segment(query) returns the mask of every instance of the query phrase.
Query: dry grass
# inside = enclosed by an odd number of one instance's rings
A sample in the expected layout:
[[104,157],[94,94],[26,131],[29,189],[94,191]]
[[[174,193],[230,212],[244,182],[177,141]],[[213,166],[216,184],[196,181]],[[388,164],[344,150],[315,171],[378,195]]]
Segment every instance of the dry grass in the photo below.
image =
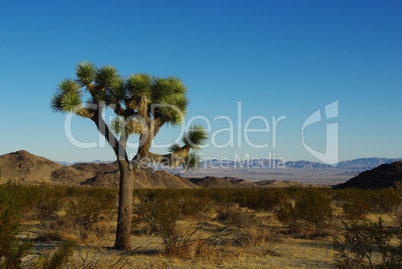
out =
[[[275,227],[278,231],[285,230],[279,223],[274,221],[269,214],[259,213],[256,217],[262,222],[269,220],[269,225],[265,224],[258,226],[249,225],[245,227],[229,227],[213,219],[194,234],[194,239],[182,248],[172,248],[169,253],[163,252],[163,242],[159,236],[151,234],[140,234],[132,235],[132,242],[133,250],[129,252],[114,251],[110,248],[114,241],[114,227],[111,222],[105,224],[99,223],[102,228],[103,238],[96,237],[96,229],[92,230],[87,239],[79,241],[79,246],[70,260],[67,267],[72,268],[206,268],[329,268],[333,265],[331,239],[310,240],[297,239],[279,232],[274,232]],[[32,261],[42,252],[53,252],[59,244],[52,242],[34,242],[34,255],[27,259]],[[191,220],[183,220],[178,222],[179,233],[184,234],[197,228],[197,221]],[[54,230],[55,233],[60,233],[63,239],[72,238],[77,238],[77,232],[70,229],[65,229],[60,231]]]
[[[64,268],[248,268],[336,268],[334,264],[333,236],[341,234],[342,229],[342,222],[345,218],[341,203],[332,203],[334,218],[325,228],[319,237],[310,236],[315,232],[307,227],[302,231],[302,235],[291,234],[289,228],[276,219],[274,213],[242,207],[235,203],[229,204],[222,204],[211,207],[208,211],[198,215],[183,215],[174,223],[177,236],[168,246],[161,235],[149,228],[146,223],[137,216],[133,219],[132,242],[132,251],[115,251],[110,248],[114,245],[116,211],[111,212],[110,215],[103,215],[89,224],[85,228],[77,227],[72,219],[66,219],[66,211],[62,210],[45,221],[31,218],[22,220],[24,231],[30,231],[30,236],[34,241],[34,247],[31,255],[24,259],[24,266],[32,269],[40,253],[51,253],[55,251],[60,243],[66,240],[73,239],[78,242],[77,247]],[[395,225],[396,218],[387,214],[369,213],[366,219],[375,220],[380,216],[384,219],[386,225]],[[139,205],[140,201],[135,198],[135,204]]]

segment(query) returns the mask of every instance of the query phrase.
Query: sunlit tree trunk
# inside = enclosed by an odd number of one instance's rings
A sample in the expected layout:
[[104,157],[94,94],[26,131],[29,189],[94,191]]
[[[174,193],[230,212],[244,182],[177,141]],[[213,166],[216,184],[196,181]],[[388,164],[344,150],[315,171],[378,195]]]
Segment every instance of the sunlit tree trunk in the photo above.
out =
[[130,165],[127,161],[118,161],[119,165],[120,175],[119,202],[118,209],[118,217],[117,222],[116,239],[114,249],[121,250],[127,250],[131,249],[131,231],[132,209],[132,202],[133,198],[132,187],[134,172]]
[[118,213],[116,235],[116,239],[114,249],[121,250],[127,250],[131,249],[131,231],[132,209],[132,187],[134,172],[128,160],[125,148],[122,141],[118,141],[108,127],[103,119],[100,111],[96,112],[93,119],[100,133],[104,135],[109,144],[113,149],[116,155],[118,162],[120,174],[119,187],[119,196]]

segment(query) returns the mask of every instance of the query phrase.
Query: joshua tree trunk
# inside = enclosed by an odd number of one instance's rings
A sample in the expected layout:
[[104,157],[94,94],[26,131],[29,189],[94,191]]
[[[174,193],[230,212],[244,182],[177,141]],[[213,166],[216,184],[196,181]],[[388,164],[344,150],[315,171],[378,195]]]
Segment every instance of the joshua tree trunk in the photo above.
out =
[[131,231],[132,209],[132,184],[134,172],[128,160],[124,145],[124,142],[117,140],[104,121],[99,110],[98,110],[93,119],[98,129],[105,137],[109,144],[113,149],[116,155],[118,161],[120,173],[119,193],[118,217],[117,222],[116,239],[114,249],[121,250],[127,250],[131,249]]
[[121,250],[127,250],[131,249],[131,231],[132,209],[132,190],[133,170],[128,162],[122,160],[117,162],[119,163],[120,177],[119,199],[118,214],[117,224],[116,239],[114,249]]

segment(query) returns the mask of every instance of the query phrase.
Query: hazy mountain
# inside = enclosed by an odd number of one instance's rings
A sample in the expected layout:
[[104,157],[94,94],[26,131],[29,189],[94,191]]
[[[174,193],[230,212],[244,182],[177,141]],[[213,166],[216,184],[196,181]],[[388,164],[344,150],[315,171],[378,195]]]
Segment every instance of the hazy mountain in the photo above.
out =
[[331,165],[321,163],[317,162],[313,162],[302,160],[300,161],[289,161],[285,163],[285,167],[301,168],[316,169],[320,169],[333,168],[333,166]]
[[71,162],[55,161],[55,162],[64,166],[71,166],[76,164],[87,163],[103,164],[106,163],[106,164],[108,163],[112,163],[115,161],[108,161],[98,160],[94,160],[96,161],[86,162],[81,162],[83,161],[75,162]]
[[272,169],[285,167],[288,168],[315,169],[337,169],[357,171],[364,171],[378,166],[385,163],[393,163],[391,162],[402,160],[402,158],[362,158],[351,160],[343,161],[333,165],[326,164],[318,162],[313,162],[304,160],[294,161],[288,161],[284,163],[278,160],[270,160],[265,158],[261,159],[255,158],[256,159],[241,161],[230,161],[228,160],[220,161],[216,159],[204,161],[201,166],[206,169],[211,168],[241,169],[250,168],[262,168]]
[[[292,161],[288,161],[284,164],[279,160],[272,160],[264,158],[255,158],[251,160],[238,161],[226,160],[221,161],[217,159],[208,160],[201,162],[201,167],[207,169],[215,169],[219,168],[228,169],[245,169],[249,168],[272,169],[279,167],[310,169],[331,169],[335,168],[339,169],[357,171],[363,171],[371,169],[385,163],[390,163],[402,160],[402,158],[381,158],[374,157],[370,158],[362,158],[344,161],[331,165],[318,162],[313,162],[304,160]],[[68,162],[56,162],[64,166],[70,166],[86,162],[76,162],[72,163]],[[109,164],[115,161],[105,161],[97,160],[89,163],[104,164]]]
[[340,162],[338,163],[337,168],[343,169],[356,170],[364,171],[367,170],[372,169],[379,166],[383,164],[388,164],[393,162],[402,160],[402,158],[361,158],[357,159]]

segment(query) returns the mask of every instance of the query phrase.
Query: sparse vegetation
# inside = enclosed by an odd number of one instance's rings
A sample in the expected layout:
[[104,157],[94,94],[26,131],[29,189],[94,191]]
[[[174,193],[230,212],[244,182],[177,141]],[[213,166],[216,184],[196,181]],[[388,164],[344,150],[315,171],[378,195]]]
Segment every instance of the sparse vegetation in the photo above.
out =
[[58,269],[63,267],[61,266],[68,262],[74,251],[74,247],[76,246],[76,242],[72,241],[67,241],[59,246],[56,250],[50,258],[49,255],[42,255],[36,265],[38,267],[42,269]]
[[387,227],[380,216],[377,221],[363,220],[364,221],[354,220],[343,221],[344,229],[343,236],[344,240],[343,242],[338,238],[334,238],[334,248],[336,252],[334,257],[336,266],[340,268],[353,268],[364,267],[375,268],[375,261],[379,261],[378,267],[383,268],[400,268],[402,265],[400,258],[400,243],[398,248],[391,246],[391,240],[395,237],[399,237],[399,228],[395,229],[394,227]]
[[[23,257],[30,257],[30,245],[35,244],[53,244],[60,247],[43,253],[40,258],[31,258],[30,266],[35,264],[36,268],[54,268],[64,263],[73,268],[81,267],[92,268],[119,268],[142,267],[136,264],[136,259],[146,259],[148,266],[162,266],[158,261],[187,263],[187,261],[217,264],[223,261],[228,264],[238,261],[242,255],[266,263],[281,260],[281,265],[270,264],[272,268],[287,267],[292,259],[288,252],[306,251],[306,246],[314,247],[314,252],[298,262],[308,263],[314,256],[327,254],[326,258],[320,256],[319,260],[325,259],[328,267],[343,267],[370,266],[370,260],[373,267],[399,268],[401,261],[401,227],[402,219],[400,198],[402,190],[337,190],[310,188],[262,189],[169,189],[135,190],[133,194],[134,207],[132,236],[139,240],[132,252],[113,254],[105,248],[113,240],[117,205],[117,190],[105,188],[71,187],[41,185],[37,186],[22,186],[11,184],[1,186],[1,241],[13,244],[1,244],[2,264],[7,260],[17,266],[24,266]],[[381,205],[375,204],[381,196],[388,200]],[[4,214],[12,203],[13,214]],[[334,243],[334,250],[324,249]],[[74,239],[76,243],[62,244]]]
[[0,188],[0,268],[22,268],[22,258],[27,255],[32,247],[32,243],[30,241],[28,235],[21,243],[19,237],[23,231],[21,231],[20,218],[21,202],[18,198],[21,188],[19,185],[9,184]]
[[290,202],[285,203],[275,211],[275,215],[278,220],[289,227],[292,232],[296,234],[300,234],[307,231],[312,227],[315,235],[321,235],[323,228],[327,227],[329,220],[331,222],[333,210],[331,206],[331,201],[325,192],[315,189],[310,188],[310,189],[298,191],[294,203]]

